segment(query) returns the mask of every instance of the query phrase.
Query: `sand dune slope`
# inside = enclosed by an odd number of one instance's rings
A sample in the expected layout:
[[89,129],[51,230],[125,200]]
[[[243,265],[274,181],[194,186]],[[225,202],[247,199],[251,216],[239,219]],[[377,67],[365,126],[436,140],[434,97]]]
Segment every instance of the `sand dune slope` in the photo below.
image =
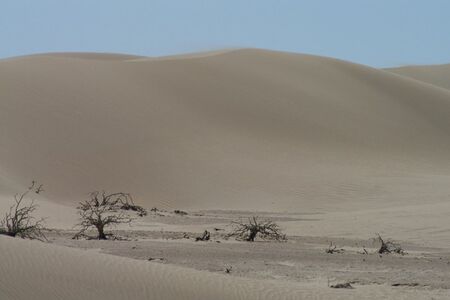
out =
[[445,299],[448,295],[447,291],[421,289],[421,290],[397,288],[381,285],[358,286],[356,290],[335,290],[328,288],[326,279],[312,283],[306,283],[249,279],[227,275],[199,271],[97,253],[93,250],[83,250],[61,247],[43,243],[17,239],[0,236],[0,250],[4,258],[0,262],[0,299],[5,300],[44,300],[62,299],[67,300],[74,299],[97,300],[152,299],[156,300],[201,299],[332,299]]
[[389,68],[385,70],[391,72],[408,77],[441,87],[446,89],[450,89],[450,64],[446,64],[442,65],[414,66],[409,66],[394,68]]
[[169,300],[176,299],[295,299],[296,291],[293,285],[274,284],[270,282],[234,278],[152,263],[96,253],[92,251],[85,251],[55,246],[43,243],[0,237],[0,247],[2,255],[8,259],[2,259],[0,271],[0,298],[5,300],[34,299],[107,299],[111,300],[116,299],[165,299]]
[[204,55],[161,59],[112,59],[110,54],[105,60],[99,55],[38,55],[0,61],[0,177],[19,186],[27,184],[33,177],[46,184],[46,194],[50,200],[74,203],[91,191],[98,189],[131,191],[139,203],[167,208],[231,208],[269,210],[340,209],[345,202],[354,208],[442,201],[449,193],[450,164],[448,158],[450,151],[450,91],[381,70],[322,57],[248,49],[227,51]]

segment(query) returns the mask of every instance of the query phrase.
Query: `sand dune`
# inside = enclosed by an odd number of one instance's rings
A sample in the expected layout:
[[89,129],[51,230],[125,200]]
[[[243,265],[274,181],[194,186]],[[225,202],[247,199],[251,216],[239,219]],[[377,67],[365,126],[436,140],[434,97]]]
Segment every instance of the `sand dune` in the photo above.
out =
[[323,57],[248,49],[185,58],[136,60],[116,55],[52,54],[16,58],[0,61],[0,173],[3,179],[20,187],[34,178],[44,183],[48,200],[64,203],[75,204],[90,191],[98,189],[121,190],[133,193],[140,204],[168,208],[229,208],[271,210],[330,210],[366,208],[443,201],[450,191],[448,184],[450,165],[447,158],[450,151],[450,91],[385,71]]
[[[0,260],[0,299],[11,299],[382,299],[447,299],[448,291],[437,273],[429,279],[427,262],[440,267],[433,271],[444,272],[449,240],[445,227],[450,208],[448,203],[450,172],[450,79],[448,66],[414,67],[381,70],[324,57],[250,49],[242,49],[155,58],[116,54],[79,53],[51,53],[0,60],[0,212],[6,211],[15,192],[20,191],[34,178],[45,185],[44,196],[36,196],[39,206],[36,217],[49,217],[47,224],[53,242],[92,250],[72,249],[44,243],[0,237],[0,251],[6,259]],[[171,234],[175,236],[228,225],[240,212],[209,213],[180,218],[169,211],[166,216],[150,215],[137,221],[134,227],[118,228],[136,239],[125,242],[106,241],[103,247],[124,256],[147,255],[155,242],[174,263],[182,264],[190,258],[181,249],[187,248],[210,267],[199,271],[141,260],[102,254],[91,241],[71,241],[72,227],[76,222],[75,204],[96,189],[131,192],[140,205],[169,209],[235,209],[255,211],[290,211],[276,216],[287,235],[297,237],[289,244],[241,244],[223,239],[203,247],[192,240],[153,238]],[[374,255],[361,256],[355,245],[374,236],[376,232],[410,243],[413,256],[384,258]],[[349,238],[344,262],[339,256],[327,257],[319,240],[327,244],[330,237]],[[366,281],[356,281],[356,290],[335,290],[328,288],[328,274],[332,273],[336,280],[361,277],[358,272],[364,273]],[[428,278],[432,286],[393,288],[391,282]],[[223,273],[219,252],[232,263],[248,261],[247,268],[236,267],[232,275]],[[277,261],[271,256],[280,246],[293,252],[284,252],[286,261]],[[133,251],[132,243],[149,247]],[[410,268],[410,262],[418,259],[421,265]]]
[[51,53],[47,53],[28,55],[10,58],[9,60],[24,59],[30,58],[49,57],[57,57],[69,59],[96,60],[101,61],[124,61],[131,60],[144,59],[145,57],[133,55],[124,54],[108,53],[84,52],[55,52]]
[[407,66],[403,67],[391,68],[385,70],[391,72],[408,77],[428,83],[446,89],[450,89],[450,64],[445,64],[443,65]]

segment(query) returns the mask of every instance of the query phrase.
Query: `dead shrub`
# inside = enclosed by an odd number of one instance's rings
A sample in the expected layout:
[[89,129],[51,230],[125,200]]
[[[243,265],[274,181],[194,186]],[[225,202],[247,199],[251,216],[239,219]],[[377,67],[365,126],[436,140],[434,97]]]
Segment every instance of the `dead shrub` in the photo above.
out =
[[398,254],[405,255],[406,253],[402,247],[398,244],[393,242],[394,241],[387,240],[385,241],[378,233],[378,239],[381,244],[379,249],[377,252],[380,254],[388,254],[393,253]]
[[247,241],[252,242],[259,236],[261,239],[283,241],[287,240],[286,235],[282,233],[282,232],[278,224],[270,220],[259,220],[258,216],[254,216],[250,218],[249,217],[247,222],[241,221],[236,221],[232,223],[233,228],[232,232],[227,236],[230,237],[234,236],[238,239]]
[[77,239],[85,235],[86,231],[92,228],[97,230],[98,234],[96,239],[103,240],[107,239],[108,234],[105,233],[105,228],[119,224],[126,223],[130,223],[133,219],[129,214],[125,212],[130,210],[137,212],[138,216],[143,216],[147,214],[146,210],[139,206],[135,205],[130,194],[121,192],[117,193],[107,194],[103,191],[102,193],[96,191],[91,193],[89,199],[79,203],[78,211],[80,216],[80,223],[76,225],[82,229],[72,238]]
[[37,210],[37,206],[32,199],[28,204],[24,204],[25,198],[31,193],[40,194],[43,190],[42,185],[38,185],[34,180],[31,185],[27,190],[21,194],[14,195],[14,199],[15,203],[10,207],[8,211],[0,222],[0,234],[16,237],[41,240],[42,241],[47,240],[43,232],[44,228],[44,219],[42,218],[37,220],[33,217],[33,213]]

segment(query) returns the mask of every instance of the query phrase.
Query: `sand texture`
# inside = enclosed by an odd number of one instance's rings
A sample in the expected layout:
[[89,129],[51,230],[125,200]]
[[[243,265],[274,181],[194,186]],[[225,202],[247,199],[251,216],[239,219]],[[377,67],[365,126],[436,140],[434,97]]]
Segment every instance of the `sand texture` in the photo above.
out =
[[256,50],[233,50],[213,55],[179,57],[156,60],[98,59],[99,55],[63,54],[22,57],[0,61],[0,126],[1,130],[0,151],[0,179],[22,186],[34,178],[47,185],[47,197],[52,201],[76,203],[90,191],[100,189],[130,191],[139,203],[169,208],[291,210],[301,210],[305,207],[338,209],[348,203],[362,208],[402,204],[414,204],[443,200],[450,193],[447,181],[450,168],[448,157],[450,150],[450,91],[386,72],[346,62],[320,57]]
[[[382,299],[449,299],[450,249],[449,215],[450,211],[450,66],[446,65],[377,69],[331,58],[256,49],[230,49],[221,51],[154,58],[108,53],[48,53],[0,60],[0,216],[6,212],[16,193],[24,190],[34,178],[44,185],[44,192],[34,196],[39,207],[35,217],[46,217],[48,243],[0,237],[0,299]],[[77,220],[76,205],[94,190],[131,192],[136,203],[148,209],[155,207],[160,211],[138,219],[130,226],[118,226],[115,233],[124,241],[99,241],[71,240]],[[265,216],[277,221],[288,237],[287,243],[265,242],[246,243],[227,238],[231,221],[255,215]],[[409,253],[404,256],[380,256],[376,254],[376,233],[400,242]],[[346,250],[338,255],[324,253],[331,240]],[[206,230],[213,232],[213,241],[196,243],[194,238]],[[352,282],[352,290],[328,288],[329,283]],[[187,210],[187,216],[172,213],[176,209]],[[234,266],[230,275],[224,272],[225,266]]]

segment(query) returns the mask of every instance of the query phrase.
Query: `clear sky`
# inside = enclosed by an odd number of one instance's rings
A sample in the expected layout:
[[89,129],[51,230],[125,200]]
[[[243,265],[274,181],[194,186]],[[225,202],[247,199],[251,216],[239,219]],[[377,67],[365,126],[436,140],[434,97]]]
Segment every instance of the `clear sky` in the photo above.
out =
[[450,0],[444,0],[294,0],[290,1],[276,0],[271,1],[257,0],[192,0],[178,1],[164,0],[158,1],[142,0],[0,0],[0,58],[43,52],[84,51],[126,53],[150,56],[157,56],[224,48],[253,47],[330,56],[378,67],[411,64],[425,64],[450,63]]

